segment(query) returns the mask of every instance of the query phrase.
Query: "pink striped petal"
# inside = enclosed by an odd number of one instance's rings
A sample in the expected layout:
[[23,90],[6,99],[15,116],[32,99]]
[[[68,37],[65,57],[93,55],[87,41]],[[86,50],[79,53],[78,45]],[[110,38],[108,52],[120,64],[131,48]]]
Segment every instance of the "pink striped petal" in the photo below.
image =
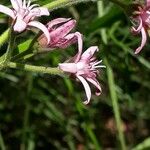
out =
[[56,19],[55,19],[51,21],[47,24],[49,30],[50,29],[54,26],[57,25],[59,25],[60,23],[64,23],[70,20],[72,18],[58,18]]
[[68,37],[68,40],[73,38],[74,36],[74,34],[69,34],[69,37],[66,36],[75,26],[76,23],[75,20],[71,20],[67,22],[56,29],[55,29],[51,32],[50,33],[52,41],[56,42],[56,43],[62,39],[64,39],[62,38],[66,39],[66,42]]
[[39,7],[35,8],[34,8],[30,11],[34,13],[35,12],[37,12],[37,14],[35,14],[37,17],[42,16],[49,16],[50,14],[47,8]]
[[139,19],[140,23],[137,29],[135,27],[131,27],[133,28],[131,29],[133,33],[137,34],[138,33],[140,32],[143,26],[142,19],[140,16]]
[[96,79],[88,78],[86,78],[89,82],[93,84],[98,90],[95,94],[98,96],[100,95],[102,91],[101,87],[99,83]]
[[146,32],[144,28],[141,29],[142,38],[141,45],[136,49],[135,54],[138,54],[142,49],[145,45],[147,40],[147,36]]
[[0,12],[5,14],[9,16],[14,19],[15,19],[15,16],[13,11],[9,8],[5,6],[1,5],[0,6]]
[[[17,11],[18,11],[20,7],[19,3],[21,3],[17,1],[19,0],[10,0],[13,8],[14,9]],[[21,7],[22,7],[22,6],[21,5]]]
[[81,57],[83,46],[83,38],[81,33],[77,32],[76,32],[73,34],[77,37],[78,41],[78,52],[75,59],[75,63],[78,62]]
[[87,100],[83,102],[86,106],[90,101],[91,97],[91,90],[89,85],[85,79],[81,76],[77,76],[78,79],[80,80],[84,87],[86,93],[87,99]]
[[95,52],[99,50],[97,46],[92,46],[89,48],[82,54],[81,59],[82,60],[88,60],[93,56]]
[[148,8],[150,5],[150,0],[146,0],[146,4]]
[[41,30],[41,32],[42,30],[45,35],[49,44],[50,40],[50,35],[48,29],[45,27],[46,26],[41,23],[37,21],[32,21],[27,24],[30,26],[32,26],[37,28]]
[[60,62],[59,67],[62,71],[72,73],[76,73],[77,71],[77,65],[74,63],[61,63]]
[[21,16],[18,16],[14,25],[13,28],[15,32],[19,32],[20,33],[24,31],[27,27],[27,25],[24,21],[24,19],[23,21]]

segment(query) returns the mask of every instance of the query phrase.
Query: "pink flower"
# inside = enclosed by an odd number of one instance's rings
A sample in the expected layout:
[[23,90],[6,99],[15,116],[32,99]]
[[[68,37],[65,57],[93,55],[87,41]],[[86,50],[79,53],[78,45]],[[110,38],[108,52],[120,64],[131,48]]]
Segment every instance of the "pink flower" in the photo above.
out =
[[132,27],[132,31],[134,34],[138,34],[141,33],[142,37],[141,45],[136,49],[135,54],[138,54],[142,49],[145,45],[147,40],[147,33],[150,28],[150,0],[146,0],[146,2],[145,6],[139,5],[137,7],[138,10],[134,12],[134,14],[132,18],[135,23],[136,21],[136,25],[135,26],[137,27]]
[[78,42],[79,50],[81,53],[82,49],[82,36],[79,32],[71,33],[70,32],[75,26],[76,25],[76,21],[69,18],[58,18],[51,21],[47,24],[47,28],[48,28],[51,40],[52,41],[48,44],[47,45],[47,40],[43,34],[38,40],[41,47],[45,49],[43,50],[49,51],[54,49],[57,48],[65,49],[66,48],[72,44]]
[[15,32],[19,32],[19,33],[24,31],[28,26],[32,26],[38,28],[44,32],[45,36],[46,36],[48,41],[50,41],[49,33],[46,27],[41,23],[37,21],[33,21],[35,20],[35,18],[45,15],[48,16],[49,14],[48,10],[49,9],[40,7],[36,4],[31,5],[31,0],[28,1],[28,2],[25,0],[24,1],[20,0],[10,0],[12,5],[13,9],[8,8],[8,7],[1,5],[0,6],[0,12],[1,12],[8,15],[9,16],[14,20],[13,24],[14,24],[13,28]]
[[98,68],[105,68],[105,66],[99,64],[103,61],[97,61],[95,57],[93,56],[96,51],[98,51],[98,47],[97,46],[93,46],[89,48],[88,48],[82,55],[78,53],[69,63],[63,63],[59,64],[59,68],[63,71],[75,75],[76,78],[80,80],[84,87],[86,93],[87,99],[88,100],[84,101],[84,104],[88,104],[90,102],[91,96],[91,90],[89,85],[88,82],[92,83],[97,89],[96,96],[97,94],[97,96],[101,94],[101,88],[99,83],[96,78],[98,73]]

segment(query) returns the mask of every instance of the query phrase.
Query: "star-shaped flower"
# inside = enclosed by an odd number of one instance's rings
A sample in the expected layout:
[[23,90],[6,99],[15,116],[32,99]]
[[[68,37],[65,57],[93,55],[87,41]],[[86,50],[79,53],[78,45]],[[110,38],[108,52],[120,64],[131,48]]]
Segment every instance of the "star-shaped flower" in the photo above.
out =
[[78,53],[73,59],[71,59],[69,63],[63,63],[59,64],[59,68],[63,71],[69,73],[73,75],[78,79],[80,80],[84,87],[86,94],[87,98],[88,99],[84,101],[84,104],[88,104],[90,102],[91,96],[91,91],[90,87],[88,83],[89,82],[94,85],[97,89],[96,96],[97,94],[97,96],[101,94],[101,87],[97,79],[96,78],[98,74],[98,69],[103,68],[105,68],[105,66],[99,64],[103,61],[102,60],[98,61],[94,55],[95,52],[99,50],[97,46],[93,46],[89,48],[82,54]]
[[145,5],[146,6],[138,5],[137,6],[137,10],[135,11],[133,16],[132,17],[132,21],[135,22],[135,23],[131,30],[133,34],[137,34],[141,33],[142,37],[141,45],[136,49],[135,54],[138,54],[142,49],[145,45],[147,40],[147,33],[150,28],[150,0],[146,0]]
[[48,41],[50,41],[49,33],[46,27],[41,23],[37,21],[34,21],[36,18],[44,15],[47,16],[49,15],[49,12],[47,8],[40,7],[36,4],[31,5],[31,1],[29,0],[28,2],[25,0],[24,1],[20,0],[10,0],[13,8],[11,9],[3,5],[0,5],[0,12],[6,14],[12,18],[13,20],[13,28],[15,32],[22,32],[29,27],[33,26],[34,27],[38,28],[44,32],[45,36],[46,36]]

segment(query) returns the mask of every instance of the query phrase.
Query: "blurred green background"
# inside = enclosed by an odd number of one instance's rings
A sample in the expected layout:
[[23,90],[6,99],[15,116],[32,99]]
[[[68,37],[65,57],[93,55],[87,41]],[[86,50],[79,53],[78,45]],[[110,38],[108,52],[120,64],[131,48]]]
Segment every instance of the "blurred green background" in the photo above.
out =
[[[121,150],[118,138],[117,127],[115,121],[113,103],[115,98],[118,102],[121,115],[121,127],[125,136],[127,149],[142,150],[150,149],[150,87],[150,66],[149,62],[150,58],[150,48],[149,41],[140,54],[135,56],[134,51],[140,43],[141,38],[131,35],[130,30],[131,24],[128,18],[120,8],[107,1],[101,2],[94,2],[82,3],[75,6],[60,9],[53,11],[49,17],[40,18],[45,23],[49,20],[59,17],[74,18],[77,20],[77,25],[75,30],[84,34],[84,50],[93,45],[98,45],[101,50],[97,53],[97,57],[104,60],[103,64],[107,65],[107,69],[102,69],[98,78],[101,84],[103,92],[98,98],[93,94],[91,102],[88,106],[84,106],[82,102],[85,98],[85,93],[81,83],[77,82],[73,79],[34,73],[8,69],[4,72],[0,72],[0,149],[17,150],[32,150],[36,149],[49,150],[99,150]],[[35,65],[52,66],[57,66],[57,64],[66,60],[71,56],[76,55],[76,46],[72,46],[64,50],[56,50],[45,54],[41,54],[27,60],[26,63]],[[8,27],[8,19],[4,15],[0,14],[0,33],[4,32]],[[17,44],[33,37],[33,33],[29,30],[17,40]],[[4,44],[0,49],[1,56],[5,52],[7,44]],[[8,0],[1,0],[0,4],[11,5]],[[47,0],[43,1],[38,0],[37,3],[42,4],[47,4]],[[145,140],[144,144],[140,143]]]

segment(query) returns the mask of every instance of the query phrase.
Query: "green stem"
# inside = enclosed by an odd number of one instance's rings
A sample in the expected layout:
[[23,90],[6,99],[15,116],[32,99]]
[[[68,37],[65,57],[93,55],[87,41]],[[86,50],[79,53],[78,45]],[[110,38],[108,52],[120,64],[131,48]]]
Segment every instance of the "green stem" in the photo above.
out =
[[107,60],[105,60],[105,61],[107,68],[107,72],[109,87],[111,97],[113,109],[115,117],[117,127],[118,131],[118,137],[120,142],[121,148],[121,150],[126,150],[125,138],[124,135],[122,125],[121,116],[119,108],[117,94],[115,88],[115,84],[113,72],[110,65],[109,65]]
[[1,132],[0,133],[0,149],[2,150],[6,150],[6,149],[3,138]]
[[3,32],[0,36],[0,47],[4,45],[2,44],[4,44],[7,42],[9,35],[10,29],[8,28],[7,30]]
[[9,32],[9,41],[6,53],[5,52],[4,57],[3,64],[2,62],[4,69],[6,67],[8,62],[10,61],[12,53],[13,53],[15,38],[15,32],[14,34],[13,29],[12,26]]
[[7,65],[7,67],[16,69],[20,69],[21,70],[34,72],[38,73],[42,73],[56,75],[64,75],[64,73],[58,68],[45,67],[41,66],[36,66],[24,64],[17,63],[13,62],[9,62]]
[[57,9],[63,7],[68,6],[79,3],[84,2],[93,1],[91,0],[56,0],[43,6],[44,7],[46,7],[51,10]]
[[28,74],[27,78],[28,78],[27,94],[27,96],[25,100],[25,108],[24,113],[23,124],[23,128],[22,139],[21,150],[25,150],[29,148],[27,148],[28,146],[28,135],[27,137],[28,133],[27,135],[29,129],[29,125],[30,111],[30,95],[32,88],[33,82],[33,78],[31,74]]

